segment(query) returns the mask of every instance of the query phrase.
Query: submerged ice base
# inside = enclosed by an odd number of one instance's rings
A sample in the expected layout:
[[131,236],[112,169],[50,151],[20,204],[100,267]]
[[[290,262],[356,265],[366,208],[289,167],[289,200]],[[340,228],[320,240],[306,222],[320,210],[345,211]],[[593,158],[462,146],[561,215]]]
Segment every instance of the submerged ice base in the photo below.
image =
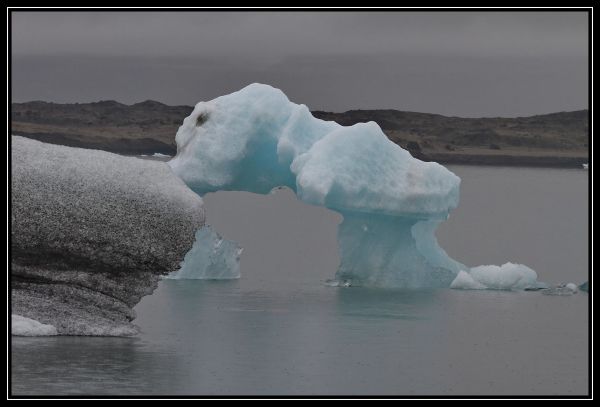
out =
[[345,126],[314,118],[307,107],[290,102],[283,92],[267,85],[252,84],[237,92],[197,104],[176,133],[177,154],[169,163],[174,172],[193,190],[200,195],[220,190],[237,190],[264,194],[279,186],[288,186],[304,202],[329,208],[343,215],[344,219],[337,230],[341,263],[335,278],[348,284],[407,288],[449,287],[459,272],[468,268],[449,257],[437,243],[435,229],[458,204],[460,178],[438,163],[421,161],[388,139],[379,126],[373,122]]
[[195,241],[192,248],[186,255],[179,269],[165,277],[168,279],[198,279],[217,280],[236,279],[240,278],[240,269],[239,260],[243,249],[239,247],[236,243],[223,238],[208,225],[206,225],[197,231],[195,237]]
[[448,287],[458,272],[466,267],[448,257],[438,244],[433,233],[438,223],[406,217],[353,213],[345,212],[343,221],[338,227],[338,242],[341,261],[335,280],[348,283],[353,286],[397,287],[410,288],[437,287]]

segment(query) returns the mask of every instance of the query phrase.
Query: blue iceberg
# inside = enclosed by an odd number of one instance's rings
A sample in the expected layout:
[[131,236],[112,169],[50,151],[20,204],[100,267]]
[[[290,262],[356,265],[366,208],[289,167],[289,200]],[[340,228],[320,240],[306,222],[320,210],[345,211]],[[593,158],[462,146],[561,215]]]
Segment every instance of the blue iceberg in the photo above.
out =
[[421,161],[388,139],[379,126],[373,122],[345,126],[314,118],[307,107],[290,102],[283,92],[268,85],[252,84],[237,92],[206,102],[198,103],[179,129],[176,136],[177,154],[169,163],[174,172],[194,191],[200,195],[221,190],[233,190],[267,194],[275,187],[286,186],[293,190],[299,199],[307,203],[326,207],[344,215],[338,231],[339,249],[341,260],[335,279],[355,285],[413,288],[434,287],[449,287],[459,272],[469,268],[450,258],[438,244],[435,235],[436,228],[459,203],[460,178],[438,163]]

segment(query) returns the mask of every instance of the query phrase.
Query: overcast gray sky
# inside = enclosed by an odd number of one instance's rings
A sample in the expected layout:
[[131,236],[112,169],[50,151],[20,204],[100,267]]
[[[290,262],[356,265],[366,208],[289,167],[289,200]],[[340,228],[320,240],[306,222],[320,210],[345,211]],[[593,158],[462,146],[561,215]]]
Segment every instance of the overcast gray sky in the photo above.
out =
[[313,110],[344,111],[350,109],[389,108],[469,117],[480,116],[519,116],[587,108],[588,42],[587,14],[583,12],[355,12],[185,12],[55,12],[13,12],[12,17],[12,79],[13,101],[44,100],[62,102],[83,102],[114,99],[128,104],[151,99],[170,104],[192,104],[234,91],[252,82],[267,83],[282,89],[292,101],[306,104]]

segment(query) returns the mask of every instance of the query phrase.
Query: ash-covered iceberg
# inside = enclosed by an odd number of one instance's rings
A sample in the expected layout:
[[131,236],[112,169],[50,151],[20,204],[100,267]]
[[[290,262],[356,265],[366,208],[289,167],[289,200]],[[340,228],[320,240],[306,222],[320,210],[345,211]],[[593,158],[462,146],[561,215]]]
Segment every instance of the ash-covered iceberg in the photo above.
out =
[[435,237],[435,229],[458,204],[460,178],[439,164],[417,160],[406,151],[389,140],[375,122],[359,123],[348,127],[314,118],[306,106],[290,102],[283,92],[267,85],[253,84],[237,92],[197,104],[190,116],[185,119],[176,136],[177,154],[169,164],[191,189],[200,195],[220,190],[237,190],[258,193],[267,193],[277,186],[288,186],[304,202],[329,208],[342,214],[344,219],[339,227],[338,236],[341,263],[336,276],[339,281],[350,281],[352,285],[386,286],[410,288],[431,287],[448,287],[460,271],[469,269],[450,258],[439,246]]
[[165,163],[121,156],[107,152],[47,144],[13,135],[11,139],[11,293],[12,333],[16,335],[78,335],[123,336],[133,335],[138,331],[131,321],[135,318],[134,307],[142,297],[152,293],[161,277],[175,270],[194,242],[194,233],[205,224],[203,201],[184,184]]
[[185,256],[180,268],[166,277],[169,279],[198,279],[217,280],[236,279],[240,278],[240,269],[239,260],[243,249],[234,242],[223,238],[208,225],[206,225],[197,231],[195,235],[195,241],[191,249]]

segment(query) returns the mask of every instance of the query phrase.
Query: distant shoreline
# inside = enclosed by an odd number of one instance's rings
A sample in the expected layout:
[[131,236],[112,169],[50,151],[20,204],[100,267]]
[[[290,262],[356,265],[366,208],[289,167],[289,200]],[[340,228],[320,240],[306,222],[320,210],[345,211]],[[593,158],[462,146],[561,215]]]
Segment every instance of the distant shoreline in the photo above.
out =
[[538,156],[516,155],[467,155],[457,154],[453,155],[447,154],[432,154],[427,157],[427,161],[434,161],[443,164],[449,164],[481,166],[503,166],[526,167],[566,168],[575,168],[582,169],[584,164],[588,163],[590,157],[584,156],[575,156],[571,157],[559,156]]
[[[434,161],[444,165],[498,166],[530,167],[565,168],[582,168],[582,165],[589,162],[589,157],[582,155],[567,156],[551,155],[537,155],[479,154],[439,153],[412,154],[424,161]],[[152,155],[157,153],[172,156],[176,155],[176,149],[171,146],[162,143],[158,149],[152,148],[159,143],[152,139],[147,145],[148,139],[138,140],[139,146],[131,140],[123,140],[108,145],[94,142],[86,143],[81,141],[73,140],[60,136],[54,136],[47,134],[32,134],[13,132],[14,135],[29,138],[48,143],[88,149],[96,149],[129,156]]]
[[[407,150],[415,157],[425,161],[433,161],[443,164],[534,167],[579,168],[590,160],[588,111],[561,112],[528,117],[506,118],[469,118],[447,117],[435,114],[408,112],[393,110],[355,110],[342,113],[316,111],[310,112],[317,118],[334,121],[346,126],[361,122],[376,121],[391,141]],[[180,124],[194,109],[190,106],[169,106],[152,100],[132,105],[125,105],[111,100],[96,103],[64,104],[40,102],[15,103],[11,104],[11,134],[17,135],[49,143],[89,149],[97,149],[125,155],[150,155],[158,153],[172,156],[176,154],[175,135]]]

